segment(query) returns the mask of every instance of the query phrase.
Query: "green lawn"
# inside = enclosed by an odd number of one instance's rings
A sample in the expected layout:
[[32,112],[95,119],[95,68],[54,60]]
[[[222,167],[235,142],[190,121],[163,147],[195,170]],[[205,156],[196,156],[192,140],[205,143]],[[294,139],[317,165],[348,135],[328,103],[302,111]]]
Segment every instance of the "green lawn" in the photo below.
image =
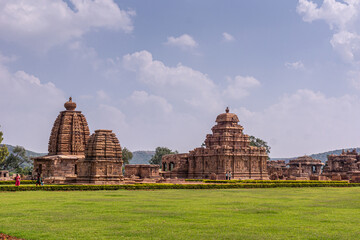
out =
[[43,191],[29,192],[0,192],[0,232],[27,239],[210,239],[360,239],[360,188],[276,188],[274,189],[242,189],[220,190],[174,190],[134,191],[120,190],[116,191],[60,192],[47,192]]

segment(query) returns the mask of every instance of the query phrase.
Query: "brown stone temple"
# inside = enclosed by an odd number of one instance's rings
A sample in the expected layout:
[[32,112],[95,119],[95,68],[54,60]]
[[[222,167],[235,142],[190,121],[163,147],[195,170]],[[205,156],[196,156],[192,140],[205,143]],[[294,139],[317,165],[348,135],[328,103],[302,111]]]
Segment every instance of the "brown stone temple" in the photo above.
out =
[[73,183],[78,182],[103,184],[104,183],[110,184],[119,182],[122,177],[122,156],[120,144],[114,133],[110,130],[96,130],[94,134],[90,137],[90,131],[85,117],[80,111],[76,111],[76,103],[70,98],[64,105],[66,110],[60,112],[54,123],[49,140],[48,151],[48,155],[34,158],[34,168],[33,175],[36,176],[39,172],[46,183]]
[[218,115],[216,119],[216,124],[212,129],[213,133],[206,136],[205,147],[196,148],[188,153],[167,155],[163,156],[162,161],[162,175],[166,178],[184,178],[195,179],[210,178],[225,179],[227,173],[231,173],[232,179],[268,179],[267,167],[266,164],[268,157],[265,148],[261,147],[250,146],[249,136],[243,133],[243,127],[238,124],[239,120],[236,114],[230,113],[228,107],[225,113]]
[[60,112],[54,123],[49,140],[48,151],[48,155],[41,157],[33,158],[34,162],[34,171],[33,175],[41,174],[46,183],[56,183],[75,182],[77,175],[77,161],[84,158],[85,146],[88,140],[90,133],[85,116],[80,111],[76,111],[76,103],[72,101],[71,96],[64,106],[66,110]]

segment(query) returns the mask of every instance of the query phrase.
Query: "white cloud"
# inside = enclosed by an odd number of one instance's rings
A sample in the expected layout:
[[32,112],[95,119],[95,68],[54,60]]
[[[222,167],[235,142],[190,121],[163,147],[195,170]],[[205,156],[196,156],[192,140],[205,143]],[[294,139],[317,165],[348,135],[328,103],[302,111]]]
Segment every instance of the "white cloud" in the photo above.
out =
[[144,107],[149,110],[154,114],[154,109],[160,109],[160,112],[169,113],[172,111],[172,105],[167,102],[167,100],[161,97],[153,95],[151,95],[144,91],[134,91],[130,97],[129,100],[132,104],[137,105],[137,107]]
[[123,56],[123,63],[125,68],[136,73],[137,79],[151,88],[152,92],[156,95],[164,98],[174,105],[199,109],[203,111],[217,111],[221,109],[222,103],[219,90],[215,84],[207,75],[180,64],[175,67],[168,67],[162,61],[153,60],[152,54],[146,51],[143,51]]
[[253,77],[247,77],[237,76],[232,79],[228,78],[228,85],[223,87],[216,84],[205,74],[201,72],[180,64],[173,67],[167,66],[163,62],[153,59],[152,54],[147,51],[143,51],[123,56],[123,64],[124,68],[135,74],[135,79],[145,91],[134,91],[126,100],[121,107],[127,115],[132,117],[127,121],[133,130],[133,136],[126,136],[130,146],[136,145],[156,147],[165,145],[171,148],[186,152],[201,145],[205,138],[206,134],[211,132],[211,129],[218,114],[224,112],[226,105],[233,101],[246,96],[252,88],[260,86],[260,82]]
[[298,13],[303,16],[303,21],[310,22],[317,20],[323,20],[328,24],[333,33],[330,43],[335,51],[341,56],[344,61],[350,65],[350,69],[348,75],[350,76],[349,81],[354,87],[359,88],[358,80],[353,77],[355,72],[359,72],[360,58],[360,8],[360,1],[356,0],[346,0],[342,1],[330,0],[324,0],[320,7],[311,1],[305,0],[299,0],[297,8]]
[[292,69],[297,70],[304,69],[304,63],[303,65],[302,61],[298,61],[294,62],[286,62],[285,65],[288,69]]
[[103,90],[98,90],[96,93],[97,97],[99,100],[108,101],[110,100],[110,98],[107,93]]
[[303,20],[307,22],[311,22],[318,19],[324,20],[328,23],[331,29],[342,29],[346,28],[356,20],[358,14],[360,2],[357,0],[345,0],[344,2],[340,2],[335,0],[324,0],[322,5],[318,8],[317,4],[307,0],[299,0],[297,8],[297,12],[303,15]]
[[358,61],[360,54],[360,36],[356,33],[354,33],[346,31],[340,31],[342,32],[335,33],[332,38],[330,42],[333,48],[338,52],[340,56],[342,56],[345,61],[350,62],[354,61],[354,60]]
[[260,86],[261,85],[259,81],[253,77],[249,76],[244,77],[242,76],[236,76],[234,79],[228,78],[228,84],[227,88],[223,91],[224,96],[229,98],[236,99],[240,99],[244,97],[249,95],[249,89]]
[[235,38],[230,34],[226,32],[225,32],[221,35],[223,36],[223,40],[227,42],[230,42],[235,41]]
[[80,37],[92,29],[101,28],[105,28],[113,30],[122,30],[128,33],[133,30],[133,26],[131,17],[135,15],[135,11],[127,11],[121,10],[113,0],[69,0],[75,9],[71,9],[63,0],[34,0],[30,1],[22,0],[11,0],[13,1],[0,0],[0,38],[8,41],[15,42],[34,48],[34,47],[45,50],[55,45],[61,44],[75,38],[75,39]]
[[179,47],[183,49],[192,49],[198,46],[198,44],[191,36],[187,34],[184,34],[178,37],[174,37],[172,36],[167,38],[167,40],[166,44],[173,46]]
[[337,51],[343,58],[346,62],[358,61],[360,54],[360,37],[359,30],[360,20],[359,16],[360,10],[360,1],[356,0],[346,0],[343,2],[332,0],[324,0],[321,6],[319,7],[311,1],[305,0],[300,0],[297,7],[297,12],[303,16],[303,21],[310,22],[317,20],[321,20],[325,21],[333,32],[332,38],[330,42],[335,51]]
[[117,133],[119,129],[124,129],[128,128],[128,125],[126,121],[126,117],[124,113],[115,106],[110,105],[106,104],[99,104],[93,103],[94,105],[89,108],[85,115],[89,124],[90,130],[92,132],[93,132],[97,129],[105,129],[112,130]]
[[[4,133],[4,143],[22,145],[34,150],[42,151],[46,150],[48,140],[52,124],[56,117],[59,109],[61,110],[66,99],[63,92],[57,88],[52,82],[45,83],[41,82],[38,78],[23,71],[18,71],[14,73],[10,72],[6,66],[0,63],[0,101],[2,105],[0,109],[0,124]],[[44,146],[42,149],[40,146]]]
[[360,90],[360,71],[349,71],[348,74],[349,79],[353,87],[359,90]]
[[262,111],[258,112],[252,112],[244,108],[238,109],[240,122],[244,125],[246,133],[260,137],[269,142],[272,149],[271,157],[290,157],[350,147],[356,147],[360,145],[360,140],[357,133],[360,131],[360,125],[357,123],[360,118],[360,112],[353,109],[360,109],[360,99],[356,96],[328,97],[320,92],[316,92],[306,89],[302,89],[290,95],[285,95],[281,97],[279,101]]

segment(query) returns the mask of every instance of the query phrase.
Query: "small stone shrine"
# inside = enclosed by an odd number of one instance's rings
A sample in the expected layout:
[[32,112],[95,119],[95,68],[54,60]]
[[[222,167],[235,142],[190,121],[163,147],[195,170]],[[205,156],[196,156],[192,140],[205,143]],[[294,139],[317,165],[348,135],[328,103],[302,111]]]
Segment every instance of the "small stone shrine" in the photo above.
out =
[[324,164],[320,160],[311,158],[310,156],[303,156],[289,161],[288,166],[289,166],[288,173],[288,178],[292,179],[301,180],[318,180],[320,179],[316,179],[320,176],[321,172],[321,169]]
[[206,136],[205,147],[196,148],[188,153],[167,155],[163,156],[162,161],[162,176],[166,178],[178,178],[201,179],[225,179],[227,174],[231,174],[232,179],[268,179],[267,167],[266,164],[268,157],[265,148],[261,147],[250,146],[249,136],[243,133],[243,127],[238,124],[239,120],[236,114],[230,113],[228,107],[225,113],[218,115],[216,119],[216,124],[212,129],[213,133]]
[[3,180],[12,180],[9,174],[9,171],[7,170],[0,170],[0,178],[1,182]]
[[71,96],[64,106],[66,110],[60,112],[54,123],[49,140],[48,151],[49,152],[47,156],[33,158],[34,162],[34,170],[33,175],[36,176],[39,172],[46,183],[67,183],[76,181],[77,171],[77,161],[84,158],[84,154],[85,146],[88,140],[90,133],[85,116],[80,111],[76,111],[76,103],[72,101]]
[[96,130],[94,134],[91,135],[85,150],[85,158],[78,161],[78,173],[77,182],[80,183],[105,184],[118,184],[122,178],[122,163],[123,165],[122,156],[122,152],[121,147],[119,141],[114,133],[110,130]]

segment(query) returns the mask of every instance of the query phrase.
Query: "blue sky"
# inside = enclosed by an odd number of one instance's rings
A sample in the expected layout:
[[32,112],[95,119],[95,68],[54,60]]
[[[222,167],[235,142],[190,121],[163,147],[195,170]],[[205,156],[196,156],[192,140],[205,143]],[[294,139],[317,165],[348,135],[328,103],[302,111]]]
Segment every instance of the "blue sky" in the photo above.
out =
[[360,0],[337,1],[333,0],[318,1],[296,0],[256,1],[163,1],[67,0],[0,1],[0,123],[6,143],[23,146],[34,151],[46,152],[52,124],[70,95],[87,118],[91,132],[97,129],[113,129],[122,144],[132,150],[151,150],[158,146],[166,146],[184,153],[201,145],[214,123],[216,116],[229,106],[231,111],[237,114],[246,134],[258,136],[268,142],[272,148],[271,157],[288,157],[325,151],[335,149],[360,146],[359,132],[360,104]]

